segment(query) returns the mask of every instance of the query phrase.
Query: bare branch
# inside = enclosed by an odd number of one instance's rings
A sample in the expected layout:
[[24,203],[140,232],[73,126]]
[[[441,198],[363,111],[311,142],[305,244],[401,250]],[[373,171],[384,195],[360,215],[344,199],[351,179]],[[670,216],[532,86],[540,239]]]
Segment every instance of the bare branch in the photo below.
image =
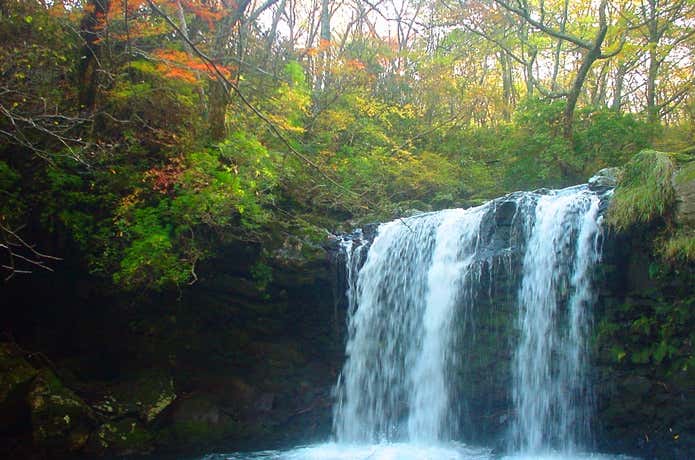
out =
[[[229,80],[219,68],[213,60],[202,51],[183,33],[178,25],[162,10],[155,4],[153,0],[147,0],[148,4],[153,11],[165,20],[181,37],[191,48],[196,55],[206,64],[227,89],[233,91],[239,98],[244,105],[248,108],[261,120],[266,124],[274,135],[285,145],[289,152],[316,171],[326,180],[339,189],[345,191],[351,195],[359,197],[357,193],[341,185],[328,175],[321,167],[295,148],[292,143],[269,118],[265,115],[249,101],[236,84]],[[376,208],[376,206],[368,202],[372,207]]]
[[503,0],[493,0],[505,9],[517,15],[536,28],[545,33],[557,39],[570,42],[582,48],[589,50],[593,49],[593,42],[556,30],[539,21],[534,19],[531,14],[525,6],[514,6]]
[[4,250],[7,260],[3,263],[0,266],[6,273],[4,280],[8,281],[18,274],[28,274],[33,273],[32,268],[38,268],[52,272],[54,269],[47,265],[51,261],[58,261],[63,259],[37,251],[34,246],[26,242],[18,233],[19,229],[12,229],[7,226],[0,223],[0,238],[3,240],[0,243],[0,249]]

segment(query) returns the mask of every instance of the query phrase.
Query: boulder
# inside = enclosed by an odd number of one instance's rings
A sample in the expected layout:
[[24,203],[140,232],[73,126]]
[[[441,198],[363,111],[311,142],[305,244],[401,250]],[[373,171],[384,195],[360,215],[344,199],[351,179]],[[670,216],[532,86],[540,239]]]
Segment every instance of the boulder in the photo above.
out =
[[24,418],[24,414],[27,410],[26,401],[26,397],[32,381],[39,372],[26,361],[20,353],[10,344],[3,342],[0,346],[0,427],[6,428],[10,428],[19,420]]
[[606,168],[600,170],[593,176],[588,180],[588,185],[591,190],[602,190],[607,188],[611,188],[617,186],[618,180],[620,173],[620,168],[614,167]]
[[147,453],[153,450],[153,436],[147,429],[140,420],[130,417],[125,418],[105,423],[98,427],[90,436],[86,450],[88,454],[103,455],[107,453],[110,455],[123,455],[142,454]]
[[676,219],[679,224],[691,227],[695,227],[695,161],[690,161],[677,171],[674,176],[673,183],[674,189],[676,196]]
[[126,380],[103,390],[101,395],[92,403],[92,407],[104,416],[111,417],[121,417],[126,416],[137,417],[143,422],[148,424],[153,422],[162,412],[174,402],[177,396],[175,392],[173,381],[169,375],[163,372],[153,370],[141,373],[134,378]]
[[32,434],[35,445],[55,454],[78,452],[84,447],[91,431],[95,425],[95,419],[88,405],[72,391],[64,386],[52,371],[46,369],[39,371],[31,386],[27,399],[31,414]]

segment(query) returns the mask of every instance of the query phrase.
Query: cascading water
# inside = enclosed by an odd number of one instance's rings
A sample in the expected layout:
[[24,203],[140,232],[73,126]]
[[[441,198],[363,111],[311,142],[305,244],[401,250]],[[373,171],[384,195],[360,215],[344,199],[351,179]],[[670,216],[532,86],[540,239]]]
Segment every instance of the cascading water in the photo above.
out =
[[589,420],[592,404],[586,366],[590,310],[593,294],[590,287],[591,269],[600,257],[598,214],[599,197],[583,189],[572,189],[541,197],[537,203],[529,240],[524,254],[520,288],[518,326],[521,335],[513,358],[513,398],[517,415],[512,428],[514,446],[524,451],[536,452],[549,448],[572,451],[582,442],[589,442]]
[[[357,278],[357,284],[352,284],[348,292],[351,306],[348,326],[347,361],[338,386],[338,399],[334,420],[337,438],[341,441],[376,441],[399,439],[434,441],[450,437],[453,413],[449,393],[449,371],[453,359],[450,344],[454,327],[455,306],[466,291],[466,284],[475,278],[480,223],[484,214],[484,207],[468,210],[451,210],[402,221],[395,221],[381,226]],[[348,267],[350,281],[355,279],[354,267]]]
[[[350,304],[348,324],[347,359],[336,389],[337,402],[334,411],[334,433],[339,442],[419,441],[432,443],[467,436],[457,432],[464,417],[459,411],[467,397],[462,375],[470,379],[483,377],[466,373],[467,350],[452,349],[454,343],[471,343],[460,334],[475,334],[475,314],[479,314],[476,304],[495,284],[494,274],[507,270],[506,277],[519,283],[513,291],[517,307],[516,334],[511,340],[511,401],[514,407],[509,439],[510,449],[533,453],[550,449],[568,452],[588,441],[591,409],[591,393],[586,370],[587,344],[592,299],[591,274],[600,254],[600,195],[583,185],[562,190],[517,193],[469,210],[451,210],[426,214],[382,224],[366,255],[350,258],[348,296]],[[346,239],[345,251],[366,250]],[[512,206],[514,214],[505,219],[503,210]]]

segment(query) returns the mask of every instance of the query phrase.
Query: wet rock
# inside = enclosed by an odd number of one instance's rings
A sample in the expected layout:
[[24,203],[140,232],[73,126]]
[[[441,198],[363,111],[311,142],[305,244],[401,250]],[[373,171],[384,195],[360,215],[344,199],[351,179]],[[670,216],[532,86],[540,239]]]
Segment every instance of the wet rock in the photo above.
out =
[[328,234],[326,238],[322,243],[322,247],[327,251],[332,252],[338,251],[340,246],[341,238],[337,235],[332,234]]
[[173,380],[166,373],[158,371],[147,371],[134,378],[105,389],[97,400],[92,402],[92,407],[103,415],[112,417],[135,416],[145,423],[151,423],[168,407],[174,402],[177,396],[175,392]]
[[275,395],[272,393],[262,393],[256,402],[256,408],[255,406],[256,411],[261,412],[270,412],[273,408],[275,401]]
[[0,346],[0,427],[8,428],[15,424],[23,416],[26,409],[26,396],[28,392],[32,381],[38,372],[35,368],[28,363],[14,348],[11,344],[3,343]]
[[401,214],[401,217],[412,217],[420,215],[425,213],[428,211],[423,211],[419,209],[413,208],[412,208],[404,210]]
[[512,220],[516,212],[517,208],[517,202],[512,200],[508,200],[506,201],[500,201],[495,204],[495,222],[496,226],[511,226]]
[[234,437],[237,433],[239,426],[232,417],[225,413],[219,405],[201,395],[192,397],[179,402],[174,409],[168,433],[173,443],[181,445],[191,445],[215,442],[228,437]]
[[651,382],[647,378],[640,376],[630,376],[623,381],[622,386],[623,390],[631,397],[638,398],[643,397],[647,395],[651,387]]
[[619,174],[620,174],[620,168],[614,167],[602,169],[589,179],[588,182],[589,188],[592,190],[599,191],[617,186]]
[[107,453],[111,455],[123,455],[142,454],[147,453],[153,450],[153,436],[138,419],[132,418],[126,418],[105,423],[100,426],[94,431],[90,437],[85,451],[90,454],[103,455]]
[[378,233],[379,223],[371,223],[362,227],[362,231],[364,236],[364,239],[370,242],[371,243],[374,239]]
[[31,412],[32,434],[35,445],[44,448],[53,453],[72,453],[80,451],[87,442],[89,435],[95,424],[95,419],[91,410],[84,401],[72,391],[64,386],[56,376],[50,370],[44,369],[39,372],[32,383],[27,399]]
[[674,175],[673,184],[676,196],[676,218],[679,224],[695,227],[695,161],[691,161],[684,166]]

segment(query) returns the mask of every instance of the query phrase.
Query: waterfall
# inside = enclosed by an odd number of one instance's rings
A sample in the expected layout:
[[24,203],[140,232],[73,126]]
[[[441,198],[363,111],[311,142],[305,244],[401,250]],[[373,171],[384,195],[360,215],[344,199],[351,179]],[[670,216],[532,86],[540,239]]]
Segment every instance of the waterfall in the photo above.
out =
[[343,239],[347,276],[348,322],[346,360],[335,389],[334,434],[338,442],[369,443],[404,441],[431,443],[467,438],[464,426],[475,426],[474,414],[462,409],[477,402],[466,390],[486,377],[472,372],[469,364],[477,359],[475,345],[481,334],[476,325],[480,317],[496,309],[498,284],[505,283],[514,309],[509,311],[510,333],[497,344],[503,356],[506,352],[509,379],[507,399],[509,403],[508,443],[512,449],[533,452],[551,449],[567,451],[588,442],[592,401],[587,366],[592,301],[592,272],[600,257],[600,209],[603,195],[583,185],[566,189],[518,192],[474,208],[428,213],[381,224],[371,242],[361,234]]
[[517,415],[513,427],[514,445],[524,451],[535,452],[550,447],[572,452],[579,442],[587,442],[589,433],[588,422],[592,405],[586,366],[589,307],[593,298],[590,286],[590,271],[599,258],[598,196],[587,191],[571,189],[541,197],[536,205],[534,222],[530,230],[530,237],[524,255],[518,303],[519,307],[518,326],[521,337],[514,353],[513,370],[513,398]]
[[[448,345],[452,330],[451,318],[461,279],[470,267],[482,211],[475,209],[470,211],[452,210],[403,221],[395,221],[381,226],[357,278],[348,289],[350,305],[346,354],[348,358],[338,386],[338,399],[334,419],[336,436],[343,441],[378,441],[402,438],[424,440],[438,439],[445,434],[449,414],[448,385],[446,372],[452,358]],[[348,280],[355,280],[354,267],[348,268]],[[407,424],[401,422],[408,407]],[[457,231],[466,227],[465,236]]]

